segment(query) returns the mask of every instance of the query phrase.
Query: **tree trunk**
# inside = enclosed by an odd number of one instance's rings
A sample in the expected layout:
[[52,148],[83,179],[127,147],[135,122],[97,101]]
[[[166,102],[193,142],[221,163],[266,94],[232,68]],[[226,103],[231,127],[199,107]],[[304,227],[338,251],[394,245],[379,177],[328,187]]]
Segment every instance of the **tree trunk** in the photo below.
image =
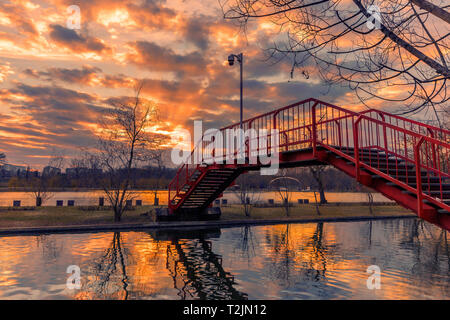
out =
[[283,200],[286,212],[286,216],[289,217],[289,200],[287,197],[284,199]]
[[320,200],[320,204],[326,204],[327,202],[326,197],[325,199],[325,194],[324,189],[321,183],[319,186]]
[[121,220],[121,211],[117,208],[115,208],[114,211],[114,222],[120,222]]
[[315,205],[316,211],[318,216],[319,214],[320,216],[319,204],[318,206],[316,191],[314,191]]
[[320,196],[320,204],[326,204],[327,202],[325,195],[324,188],[322,180],[322,173],[323,167],[319,167],[315,168],[311,167],[310,170],[317,184],[318,189]]
[[411,1],[422,9],[436,16],[450,24],[450,13],[445,10],[445,9],[438,6],[428,1],[422,0],[411,0]]
[[245,215],[248,217],[250,217],[250,208],[249,206],[251,205],[247,204],[246,203],[245,207],[244,211],[245,209]]

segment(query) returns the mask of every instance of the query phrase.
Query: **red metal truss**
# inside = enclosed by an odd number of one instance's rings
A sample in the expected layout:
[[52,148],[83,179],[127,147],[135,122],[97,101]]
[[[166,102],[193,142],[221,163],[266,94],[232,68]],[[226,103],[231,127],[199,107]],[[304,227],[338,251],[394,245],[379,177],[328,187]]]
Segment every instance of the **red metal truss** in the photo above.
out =
[[[254,129],[257,134],[250,137],[245,137],[245,149],[243,158],[247,160],[264,151],[268,154],[279,154],[279,167],[305,166],[323,163],[331,165],[351,176],[362,184],[374,189],[414,212],[421,218],[450,231],[450,180],[449,167],[450,131],[378,110],[369,110],[362,112],[354,112],[316,99],[312,98],[243,121],[243,130]],[[237,147],[224,146],[221,150],[217,150],[213,140],[205,135],[192,151],[192,155],[196,154],[199,164],[186,163],[179,168],[175,177],[169,185],[169,208],[171,213],[187,210],[194,212],[199,212],[207,207],[229,187],[240,174],[250,170],[256,170],[263,166],[259,163],[240,163],[237,159],[238,151]],[[276,129],[279,134],[266,136],[265,144],[260,143],[264,138],[261,134],[261,129],[269,130]],[[219,130],[224,133],[228,130],[238,129],[241,124],[237,123]]]

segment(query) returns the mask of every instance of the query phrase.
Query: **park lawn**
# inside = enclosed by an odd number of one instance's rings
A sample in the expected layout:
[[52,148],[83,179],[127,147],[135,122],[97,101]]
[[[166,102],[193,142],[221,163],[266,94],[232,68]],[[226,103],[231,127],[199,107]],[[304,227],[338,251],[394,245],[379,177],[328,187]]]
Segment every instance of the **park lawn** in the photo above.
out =
[[[250,212],[251,218],[256,220],[263,219],[314,219],[324,217],[332,217],[336,218],[341,217],[392,216],[415,215],[412,212],[397,205],[373,205],[372,209],[373,213],[370,212],[369,206],[365,205],[344,205],[328,204],[319,206],[320,215],[318,215],[314,204],[304,204],[290,207],[288,218],[284,207],[253,207]],[[232,220],[243,219],[245,216],[242,207],[238,205],[232,205],[230,206],[222,207],[222,220]]]
[[[331,217],[352,217],[389,216],[414,215],[413,213],[396,205],[373,205],[373,214],[370,213],[368,206],[360,205],[337,205],[329,204],[320,206],[319,208],[321,215],[317,215],[315,206],[311,204],[290,207],[290,217],[286,217],[285,209],[281,207],[253,207],[251,213],[251,217],[245,217],[242,206],[238,205],[231,205],[222,207],[221,221],[232,220],[247,220],[280,219],[284,220],[295,219],[317,219]],[[49,226],[92,225],[108,224],[113,223],[113,211],[108,209],[87,211],[79,207],[42,207],[31,210],[8,210],[8,208],[0,208],[0,228],[44,227]],[[155,222],[154,206],[142,206],[125,212],[120,223],[125,224],[134,224]]]
[[[106,224],[113,223],[113,211],[108,209],[102,210],[97,210],[89,211],[83,210],[79,207],[41,207],[34,210],[7,210],[7,208],[0,208],[0,228],[29,227],[52,226],[81,225],[85,225]],[[153,221],[153,206],[136,207],[134,210],[127,211],[123,214],[121,223],[147,223]],[[149,215],[141,215],[150,211]]]

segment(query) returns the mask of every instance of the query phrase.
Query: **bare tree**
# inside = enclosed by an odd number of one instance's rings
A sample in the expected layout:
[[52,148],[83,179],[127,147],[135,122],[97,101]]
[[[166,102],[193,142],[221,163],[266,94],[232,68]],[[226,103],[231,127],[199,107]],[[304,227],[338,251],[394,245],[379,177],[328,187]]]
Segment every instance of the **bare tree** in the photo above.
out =
[[140,94],[144,83],[140,83],[136,88],[134,98],[125,98],[113,103],[101,123],[101,132],[96,153],[91,155],[95,162],[104,172],[100,181],[103,190],[114,211],[114,222],[120,222],[128,200],[132,200],[134,196],[130,186],[135,170],[138,166],[148,162],[158,156],[161,145],[166,141],[167,137],[155,132],[151,129],[159,124],[158,110],[156,105],[147,100],[141,99]]
[[102,170],[99,163],[99,158],[97,155],[93,154],[86,150],[82,149],[79,156],[72,158],[70,162],[70,169],[72,169],[71,173],[67,177],[71,182],[73,187],[97,187],[100,185],[100,181],[102,177]]
[[250,177],[248,173],[240,176],[237,181],[237,185],[233,186],[232,189],[233,192],[242,206],[244,210],[245,216],[250,217],[253,206],[255,202],[259,200],[261,194],[255,190],[251,188]]
[[300,181],[293,177],[287,176],[287,170],[283,169],[280,176],[270,181],[270,185],[275,188],[281,198],[282,204],[285,210],[286,216],[289,216],[290,207],[290,203],[292,198],[292,191],[300,185]]
[[5,153],[0,153],[0,165],[2,165],[6,163],[6,157]]
[[338,0],[220,0],[225,18],[239,21],[244,31],[250,19],[268,19],[279,26],[279,30],[286,32],[286,37],[277,37],[284,40],[276,41],[272,47],[267,49],[269,56],[278,60],[289,59],[292,64],[291,77],[298,68],[307,79],[310,72],[317,72],[317,76],[329,84],[344,83],[354,90],[362,102],[367,105],[369,99],[380,99],[402,108],[398,113],[407,113],[418,112],[430,107],[438,121],[441,108],[449,101],[448,81],[450,77],[449,33],[450,17],[449,9],[450,4],[444,0],[438,1],[434,4],[425,0],[387,0],[383,1],[367,0],[342,1]]
[[367,192],[368,202],[370,214],[374,215],[373,214],[373,203],[374,201],[372,191],[371,193],[370,188]]
[[25,190],[32,195],[35,200],[35,204],[39,207],[54,196],[54,192],[53,188],[57,186],[59,173],[64,163],[64,156],[56,151],[54,150],[48,161],[47,165],[50,169],[39,174],[35,176],[29,174],[29,167],[28,167],[26,176],[24,182],[23,180]]
[[323,165],[319,165],[317,166],[313,166],[309,167],[311,173],[313,177],[316,184],[316,187],[319,192],[320,198],[320,204],[326,204],[327,202],[325,195],[324,187],[323,182],[323,174],[327,167],[328,166]]
[[150,164],[155,163],[156,165],[154,172],[155,176],[155,182],[153,186],[154,200],[154,205],[157,206],[159,205],[158,192],[161,188],[162,186],[161,181],[162,183],[162,176],[165,166],[164,167],[164,162],[162,156],[163,152],[160,148],[159,150],[154,150],[154,156],[149,160],[151,160]]
[[313,191],[314,197],[315,202],[314,202],[317,215],[320,215],[319,202],[318,204],[317,198],[317,194],[315,190]]

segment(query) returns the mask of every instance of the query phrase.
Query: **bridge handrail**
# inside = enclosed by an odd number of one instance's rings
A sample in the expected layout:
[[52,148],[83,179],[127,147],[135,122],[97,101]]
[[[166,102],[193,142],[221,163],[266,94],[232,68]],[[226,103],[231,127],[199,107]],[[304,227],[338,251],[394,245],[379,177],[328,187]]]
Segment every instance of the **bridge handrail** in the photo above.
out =
[[[385,151],[387,160],[389,154],[416,165],[418,178],[422,169],[427,170],[427,176],[431,174],[438,175],[441,183],[443,177],[450,177],[448,173],[441,170],[441,159],[437,160],[440,149],[450,149],[447,137],[450,131],[375,109],[371,109],[360,112],[356,112],[342,108],[314,98],[309,98],[243,121],[243,128],[251,126],[255,121],[269,117],[273,121],[272,126],[276,127],[280,119],[279,115],[286,110],[301,106],[304,112],[309,107],[307,113],[302,114],[308,116],[309,122],[300,126],[289,128],[289,118],[287,122],[288,129],[280,130],[280,136],[286,140],[284,144],[279,143],[280,147],[286,147],[308,143],[312,144],[315,156],[317,144],[323,146],[334,151],[355,163],[356,175],[358,180],[361,172],[361,167],[372,171],[409,190],[414,190],[410,186],[381,172],[379,167],[373,168],[358,159],[360,145],[358,141],[363,141],[365,137],[360,135],[358,127],[359,123],[365,121],[369,123],[364,132],[367,136],[371,129],[382,130],[383,138],[377,136],[375,144],[370,143],[365,147],[376,148]],[[187,183],[200,164],[194,164],[191,170],[186,162],[178,170],[174,178],[169,185],[169,206],[179,194],[179,187]],[[301,129],[308,129],[310,138],[289,142],[289,134]],[[426,199],[436,204],[442,204],[423,192],[421,185],[418,179],[416,190],[419,201]],[[201,157],[203,161],[204,144],[203,146],[203,136],[191,152],[191,157],[198,148],[202,149]],[[404,128],[385,120],[387,116],[404,122]],[[354,157],[342,153],[339,148],[355,148]],[[408,139],[414,139],[414,156],[408,155],[408,147],[412,146]],[[334,147],[326,142],[333,140],[336,135],[338,139],[339,149]],[[222,131],[240,126],[240,123],[235,123],[220,129]],[[402,142],[405,154],[401,154],[396,150],[402,147]],[[391,130],[391,140],[387,140],[387,130]],[[332,108],[332,117],[328,118],[328,108]],[[341,124],[345,121],[346,131],[342,132]],[[421,156],[426,158],[427,165],[421,163]],[[171,192],[176,183],[176,192],[173,198]],[[259,144],[256,150],[251,150],[247,147],[246,152],[259,151]],[[372,117],[370,113],[376,113],[381,119]],[[418,132],[413,131],[413,125],[418,126]],[[334,110],[338,111],[338,117],[333,117]],[[411,124],[410,130],[405,127],[405,123]],[[432,156],[432,167],[427,163]],[[405,142],[399,141],[401,133]],[[317,108],[321,119],[317,120]],[[421,128],[426,129],[425,134],[421,133]],[[442,155],[447,156],[447,153],[441,150]],[[333,137],[329,137],[330,127]],[[396,171],[398,176],[398,168],[396,159]],[[349,135],[353,129],[353,138]],[[442,164],[448,166],[448,160]],[[346,141],[341,142],[343,135]],[[347,120],[351,120],[350,128]],[[281,122],[281,126],[285,127],[285,123]],[[420,140],[420,144],[416,144],[416,140]],[[419,149],[425,146],[425,151]],[[445,141],[439,140],[443,136]],[[380,144],[384,140],[384,147]],[[232,150],[234,156],[238,154]],[[295,114],[295,108],[291,113]],[[447,205],[443,207],[450,209]]]
[[434,126],[414,120],[404,117],[386,112],[381,110],[373,109],[369,109],[361,112],[359,113],[363,114],[367,114],[373,112],[383,116],[387,116],[395,119],[409,123],[412,125],[415,125],[426,129],[430,132],[435,133],[433,132],[438,132],[445,135],[445,136],[450,135],[450,130],[445,129]]
[[[442,187],[443,180],[450,177],[448,170],[449,166],[448,151],[450,148],[450,143],[409,130],[381,120],[372,118],[363,113],[359,115],[354,123],[353,131],[354,139],[354,155],[353,157],[343,153],[339,149],[328,145],[317,140],[317,143],[355,163],[355,175],[359,181],[362,168],[372,172],[412,192],[416,193],[418,200],[418,211],[420,217],[423,210],[423,199],[427,200],[449,211],[450,211],[450,206],[443,202],[444,197]],[[358,158],[362,147],[358,142],[362,139],[367,138],[367,132],[370,131],[371,125],[367,125],[359,130],[358,124],[364,121],[381,127],[384,132],[384,139],[386,139],[386,129],[391,129],[394,133],[391,132],[391,137],[394,136],[392,143],[385,143],[384,147],[379,144],[371,144],[369,132],[368,145],[363,148],[376,148],[385,152],[387,161],[390,155],[395,157],[395,168],[391,174],[387,174],[382,171],[384,164],[380,165],[380,159],[369,160],[369,162],[375,162],[378,160],[378,168],[376,163],[368,164]],[[399,171],[404,166],[398,164],[398,158],[404,160],[405,164],[405,174],[408,179],[407,163],[411,163],[415,165],[416,171],[415,176],[409,177],[416,179],[416,189],[405,183],[394,177],[399,177]],[[425,169],[425,176],[429,181],[431,177],[439,177],[440,189],[434,192],[440,192],[434,198],[430,195],[432,191],[428,184],[428,190],[422,189],[422,177]],[[399,133],[403,134],[404,142],[400,140]],[[426,164],[422,163],[422,158],[425,158]],[[327,120],[322,123],[329,123],[331,120]],[[401,154],[400,151],[405,151],[405,155]],[[377,143],[381,140],[377,138]],[[447,167],[447,171],[442,167]],[[400,150],[403,146],[404,150]]]
[[[275,115],[284,110],[297,106],[310,102],[315,101],[319,101],[314,98],[309,98],[304,100],[303,100],[281,108],[267,112],[261,115],[251,118],[247,119],[242,123],[244,127],[245,123],[250,123],[258,118],[262,118],[269,115],[275,114]],[[171,205],[171,202],[179,193],[178,187],[174,197],[171,197],[171,192],[175,184],[179,185],[180,181],[180,176],[184,170],[188,170],[189,164],[185,163],[179,166],[179,168],[173,180],[169,184],[168,188],[169,196],[169,205]],[[221,127],[220,131],[225,131],[223,130],[234,128],[232,127],[240,126],[240,123],[236,123],[222,128]],[[194,147],[191,153],[191,158],[194,153],[199,146],[203,141],[201,138]],[[189,181],[190,176],[186,175],[184,180],[183,185]],[[198,167],[198,164],[194,166]],[[203,152],[203,145],[202,150]]]

